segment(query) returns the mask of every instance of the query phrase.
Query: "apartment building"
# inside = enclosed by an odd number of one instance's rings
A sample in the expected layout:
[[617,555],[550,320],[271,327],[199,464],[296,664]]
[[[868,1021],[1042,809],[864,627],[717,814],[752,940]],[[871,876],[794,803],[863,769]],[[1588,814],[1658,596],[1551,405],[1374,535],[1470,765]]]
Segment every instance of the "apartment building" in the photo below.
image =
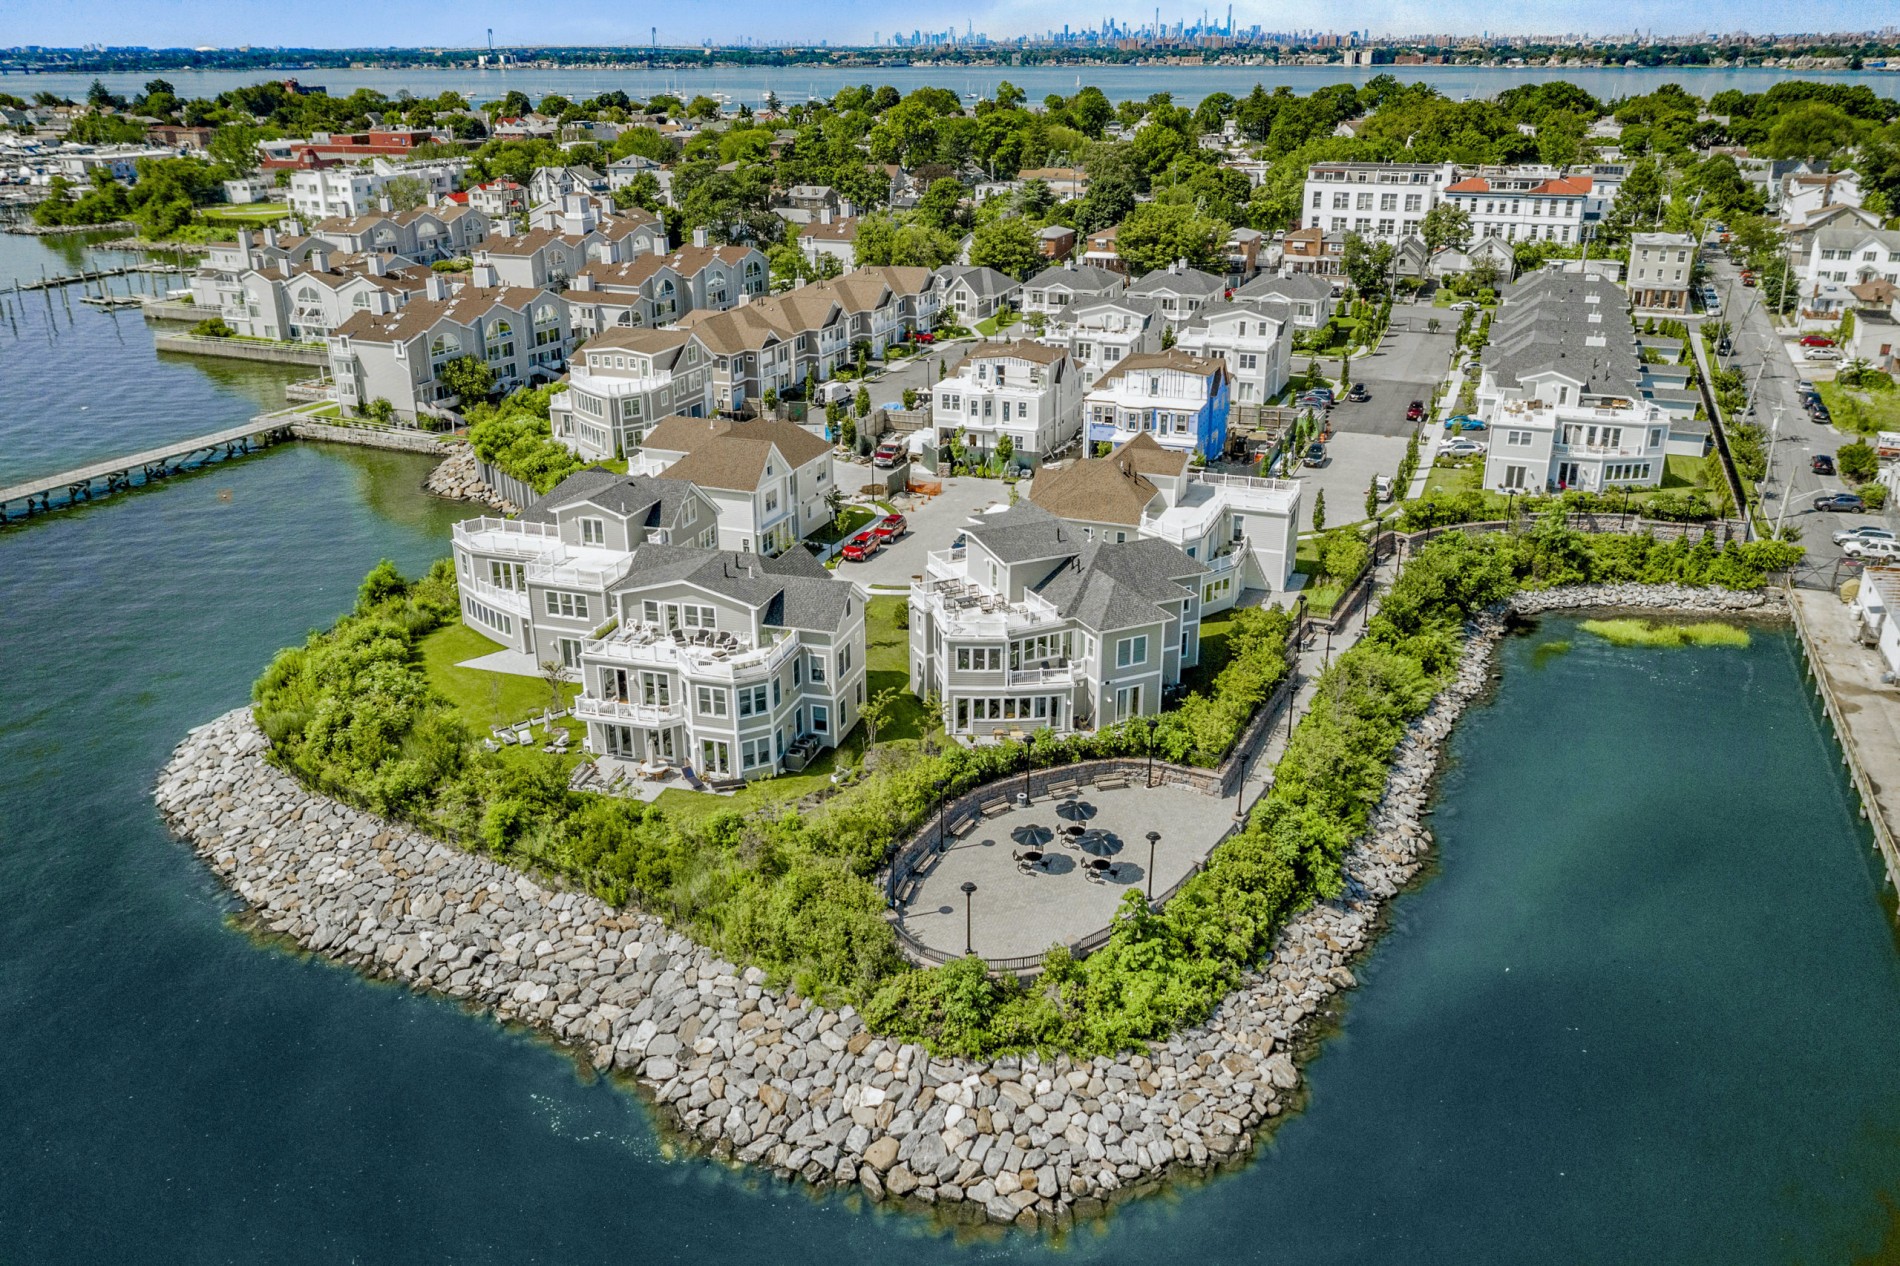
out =
[[835,262],[841,270],[849,270],[855,263],[855,249],[859,220],[856,216],[835,216],[829,207],[822,207],[816,218],[800,227],[795,243],[808,264],[816,268],[826,259]]
[[613,327],[592,337],[569,369],[566,389],[550,395],[549,414],[553,437],[586,460],[609,460],[632,455],[659,420],[676,415],[699,416],[711,410],[710,355],[705,345],[691,330]]
[[1161,349],[1162,335],[1167,323],[1161,314],[1158,300],[1132,297],[1123,291],[1114,298],[1092,301],[1061,310],[1047,319],[1041,341],[1064,348],[1081,376],[1081,385],[1086,392],[1105,371],[1132,355],[1158,353]]
[[1225,278],[1190,267],[1178,260],[1166,268],[1150,272],[1131,285],[1128,292],[1131,298],[1153,299],[1166,323],[1178,328],[1209,304],[1221,298],[1228,291]]
[[377,156],[366,166],[337,166],[292,171],[287,189],[288,201],[293,215],[314,222],[333,217],[350,218],[390,209],[383,204],[390,182],[400,177],[421,181],[427,190],[427,202],[438,203],[459,189],[468,161],[459,158],[410,161],[395,161]]
[[1016,465],[1037,465],[1080,435],[1082,391],[1080,377],[1061,347],[1024,339],[1008,343],[978,345],[934,386],[932,417],[938,445],[944,445],[960,433],[964,449],[985,459],[997,454],[1002,438],[1009,438]]
[[536,168],[527,182],[528,199],[530,206],[562,203],[569,195],[605,193],[609,187],[607,178],[591,167],[583,165]]
[[1347,233],[1343,230],[1328,231],[1313,227],[1289,231],[1281,241],[1282,254],[1281,271],[1288,276],[1306,275],[1335,276],[1343,272],[1343,255]]
[[1867,304],[1875,293],[1864,289],[1872,283],[1900,284],[1900,231],[1869,228],[1857,223],[1814,233],[1806,263],[1806,280],[1803,284],[1801,314],[1804,321],[1814,324],[1830,324],[1838,321],[1847,310]]
[[569,476],[517,518],[480,517],[456,523],[451,536],[464,623],[538,663],[555,660],[571,671],[580,667],[581,644],[612,619],[612,586],[625,576],[632,552],[650,544],[712,548],[717,541],[716,509],[706,495],[687,482],[641,475],[627,476],[596,466]]
[[692,311],[723,311],[740,303],[766,296],[770,289],[770,265],[765,255],[754,247],[738,245],[707,246],[703,229],[697,231],[693,245],[668,252],[662,247],[619,263],[596,261],[584,265],[574,274],[567,295],[575,310],[577,324],[589,331],[621,326],[654,326],[672,322]]
[[488,239],[491,229],[489,218],[471,206],[447,205],[419,207],[407,212],[379,211],[352,217],[332,217],[313,224],[308,235],[323,240],[336,250],[348,254],[377,253],[397,255],[422,265],[470,255]]
[[1090,458],[1039,475],[1032,487],[1032,503],[1080,529],[1084,540],[1121,541],[1150,538],[1166,541],[1205,566],[1201,603],[1203,615],[1230,608],[1247,588],[1284,593],[1294,573],[1301,490],[1299,482],[1195,472],[1187,454],[1164,448],[1143,433],[1100,458]]
[[1230,402],[1230,382],[1224,361],[1199,357],[1177,347],[1161,352],[1128,356],[1100,375],[1084,397],[1086,437],[1091,444],[1121,445],[1143,433],[1151,435],[1162,447],[1215,460],[1225,453]]
[[1087,264],[1079,265],[1070,262],[1037,273],[1024,283],[1022,309],[1025,314],[1057,315],[1070,308],[1117,296],[1127,287],[1128,280],[1125,274]]
[[1691,234],[1652,232],[1632,234],[1628,281],[1631,304],[1636,311],[1648,313],[1682,314],[1688,312],[1696,258],[1696,243]]
[[320,343],[356,312],[389,313],[419,296],[447,297],[448,284],[429,269],[377,254],[339,256],[318,242],[298,264],[282,258],[274,267],[249,267],[230,274],[227,281],[212,281],[210,288],[221,318],[240,336],[285,341]]
[[1424,216],[1459,176],[1455,164],[1343,162],[1314,164],[1309,168],[1302,198],[1302,224],[1305,229],[1343,234],[1353,231],[1369,239],[1397,245],[1403,237],[1418,235]]
[[718,547],[744,553],[781,554],[830,520],[832,512],[828,499],[834,488],[830,443],[793,423],[771,418],[738,423],[727,419],[677,416],[665,419],[648,431],[635,460],[640,468],[691,482],[711,499],[718,513]]
[[574,341],[563,298],[548,291],[496,285],[493,275],[477,268],[461,291],[413,299],[391,313],[356,312],[333,331],[328,340],[330,368],[339,404],[350,411],[379,399],[388,399],[400,420],[452,416],[447,411],[460,402],[439,380],[440,366],[465,355],[480,358],[491,368],[498,392],[550,382],[561,374]]
[[606,760],[689,767],[702,780],[756,778],[798,768],[851,733],[865,700],[865,590],[834,578],[810,555],[799,549],[777,557],[651,543],[634,550],[610,597],[620,623],[612,634],[581,641],[581,693],[574,702],[575,715],[588,724],[588,748]]
[[1177,329],[1177,347],[1202,358],[1222,360],[1228,369],[1233,404],[1260,406],[1271,402],[1284,390],[1291,371],[1293,322],[1290,310],[1278,303],[1231,300],[1218,300],[1200,310]]
[[591,262],[624,262],[665,250],[664,228],[644,213],[627,216],[603,216],[595,202],[584,194],[570,193],[551,207],[543,208],[542,225],[519,233],[492,235],[475,257],[477,262],[492,265],[507,285],[564,287]]
[[945,731],[959,742],[976,743],[1038,728],[1062,735],[1159,713],[1164,693],[1198,662],[1202,583],[1207,568],[1164,540],[1149,538],[1118,542],[1085,538],[1080,529],[1031,503],[984,515],[964,532],[964,544],[929,554],[923,574],[912,582],[909,601],[910,688],[915,695],[940,698]]
[[1455,181],[1444,188],[1444,200],[1468,213],[1474,239],[1498,238],[1509,243],[1543,241],[1564,245],[1582,242],[1589,234],[1586,213],[1592,198],[1592,179],[1587,177],[1556,175],[1554,169],[1534,170],[1495,168]]

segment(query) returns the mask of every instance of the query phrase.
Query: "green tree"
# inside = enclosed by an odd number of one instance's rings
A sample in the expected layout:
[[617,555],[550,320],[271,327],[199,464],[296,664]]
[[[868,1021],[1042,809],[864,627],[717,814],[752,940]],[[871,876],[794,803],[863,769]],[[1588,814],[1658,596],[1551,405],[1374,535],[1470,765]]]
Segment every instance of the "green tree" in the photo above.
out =
[[980,226],[974,232],[970,253],[970,264],[994,269],[1021,281],[1035,270],[1040,259],[1033,230],[1028,221],[1010,214]]
[[878,730],[890,721],[894,715],[898,701],[898,690],[888,687],[875,693],[861,706],[859,715],[866,728],[866,748],[876,745]]
[[1471,220],[1468,210],[1451,203],[1443,201],[1427,212],[1420,224],[1420,235],[1428,249],[1434,252],[1449,247],[1463,249],[1469,245],[1471,238]]
[[1229,231],[1229,224],[1201,213],[1193,204],[1158,201],[1138,205],[1123,218],[1117,237],[1117,252],[1132,271],[1143,274],[1183,260],[1191,267],[1213,270],[1220,268]]
[[460,399],[463,408],[487,399],[494,387],[494,372],[487,362],[473,355],[463,355],[445,363],[438,372],[438,378],[445,388]]
[[1325,523],[1325,508],[1324,489],[1318,489],[1315,494],[1312,516],[1313,528],[1314,532],[1323,532]]
[[1347,233],[1341,261],[1342,267],[1360,295],[1372,295],[1384,287],[1394,254],[1394,247],[1386,241],[1372,242],[1356,232]]
[[1366,517],[1370,520],[1377,520],[1379,512],[1378,479],[1376,474],[1369,483],[1365,499],[1365,505]]
[[399,175],[387,180],[383,192],[390,200],[393,210],[397,212],[408,212],[428,204],[431,192],[429,185],[420,177],[413,175]]
[[1003,470],[1007,471],[1015,454],[1013,438],[1005,434],[999,437],[995,449],[995,456],[999,465]]
[[1858,482],[1873,478],[1878,472],[1878,458],[1875,449],[1863,441],[1855,441],[1838,447],[1835,456],[1838,469],[1844,478]]

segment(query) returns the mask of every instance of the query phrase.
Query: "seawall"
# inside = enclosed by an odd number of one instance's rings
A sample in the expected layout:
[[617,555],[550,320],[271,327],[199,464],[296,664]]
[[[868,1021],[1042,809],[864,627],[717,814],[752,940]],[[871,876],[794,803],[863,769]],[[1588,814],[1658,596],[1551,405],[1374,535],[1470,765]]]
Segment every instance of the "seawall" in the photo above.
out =
[[[1348,963],[1371,942],[1380,908],[1414,876],[1432,840],[1422,823],[1441,744],[1464,707],[1487,687],[1492,652],[1506,625],[1502,610],[1473,623],[1458,673],[1400,743],[1369,830],[1346,855],[1347,894],[1304,911],[1281,929],[1268,960],[1246,976],[1206,1022],[1136,1054],[1091,1058],[935,1059],[920,1047],[872,1035],[850,1008],[831,1010],[768,987],[759,970],[738,968],[647,915],[546,886],[518,871],[313,794],[265,759],[267,741],[244,707],[190,732],[160,776],[155,795],[168,824],[252,907],[263,926],[352,967],[479,1005],[505,1020],[534,1024],[579,1049],[597,1067],[634,1075],[684,1131],[719,1154],[818,1184],[856,1183],[871,1196],[958,1207],[969,1218],[1037,1226],[1095,1214],[1111,1199],[1150,1188],[1171,1171],[1205,1168],[1247,1154],[1259,1129],[1294,1105],[1301,1037],[1333,996],[1356,983]],[[1777,595],[1609,585],[1518,596],[1523,614],[1574,606],[1668,609],[1706,613],[1781,611]]]

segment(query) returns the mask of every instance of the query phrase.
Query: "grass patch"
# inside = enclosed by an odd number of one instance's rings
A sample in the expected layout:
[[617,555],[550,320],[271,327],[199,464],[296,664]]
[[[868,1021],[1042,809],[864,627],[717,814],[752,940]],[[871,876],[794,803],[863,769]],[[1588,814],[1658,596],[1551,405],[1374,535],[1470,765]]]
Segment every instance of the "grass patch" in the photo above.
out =
[[1900,430],[1900,390],[1895,390],[1891,380],[1871,379],[1878,385],[1849,388],[1832,381],[1817,382],[1816,386],[1832,417],[1834,425],[1844,431],[1866,435],[1871,435],[1883,430]]
[[1214,679],[1233,657],[1230,636],[1234,623],[1235,609],[1231,609],[1205,617],[1200,624],[1200,654],[1198,664],[1182,672],[1182,683],[1188,690],[1206,693]]
[[1719,621],[1688,623],[1664,623],[1632,618],[1583,621],[1580,628],[1617,646],[1671,648],[1691,646],[1706,647],[1718,646],[1745,647],[1750,644],[1750,633],[1743,627]]
[[921,700],[908,691],[908,626],[899,622],[907,609],[908,598],[902,594],[871,597],[866,606],[866,698],[873,698],[886,689],[896,690],[896,703],[891,715],[879,730],[879,743],[922,740],[926,735],[940,732],[940,718],[928,716]]
[[[549,686],[543,679],[461,667],[457,664],[505,648],[459,622],[443,626],[423,638],[419,644],[423,665],[431,685],[450,701],[477,733],[484,733],[495,725],[517,721],[542,713],[550,704]],[[577,684],[563,684],[560,689],[564,706],[580,691]],[[570,727],[579,739],[579,725],[570,721]]]
[[812,533],[808,539],[822,545],[829,545],[846,539],[870,523],[875,516],[871,508],[860,506],[845,506],[842,512],[842,516],[829,521],[824,528]]
[[1002,330],[1015,326],[1021,319],[1020,315],[1012,310],[1006,310],[989,318],[979,321],[974,328],[977,334],[986,337],[994,336]]
[[1572,648],[1572,642],[1564,639],[1555,639],[1538,644],[1533,651],[1533,667],[1544,668],[1550,660],[1569,652]]
[[275,219],[285,217],[290,211],[289,203],[253,203],[249,204],[229,204],[202,208],[198,214],[209,220],[230,220]]

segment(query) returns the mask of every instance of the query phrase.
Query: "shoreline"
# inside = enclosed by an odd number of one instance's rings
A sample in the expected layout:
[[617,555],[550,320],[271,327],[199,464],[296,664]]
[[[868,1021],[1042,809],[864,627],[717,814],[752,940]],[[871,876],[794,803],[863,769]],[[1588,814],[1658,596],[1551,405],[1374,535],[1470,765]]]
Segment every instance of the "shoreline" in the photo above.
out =
[[712,1154],[820,1185],[858,1184],[871,1198],[953,1207],[959,1219],[1060,1227],[1178,1176],[1208,1172],[1246,1158],[1263,1130],[1302,1101],[1299,1063],[1324,1044],[1338,994],[1357,985],[1350,964],[1376,940],[1387,904],[1420,874],[1434,841],[1425,823],[1443,746],[1464,709],[1494,686],[1494,649],[1516,618],[1581,607],[1734,616],[1786,614],[1779,594],[1628,585],[1523,592],[1470,625],[1457,671],[1396,747],[1380,803],[1345,858],[1346,893],[1287,920],[1265,961],[1247,974],[1206,1020],[1137,1056],[944,1059],[868,1032],[851,1007],[832,1010],[769,988],[758,968],[739,969],[643,912],[614,909],[586,894],[551,889],[513,868],[313,794],[263,758],[267,742],[244,706],[192,731],[173,753],[153,793],[166,822],[250,908],[258,929],[363,971],[442,994],[547,1032],[599,1068],[632,1076],[676,1128]]

